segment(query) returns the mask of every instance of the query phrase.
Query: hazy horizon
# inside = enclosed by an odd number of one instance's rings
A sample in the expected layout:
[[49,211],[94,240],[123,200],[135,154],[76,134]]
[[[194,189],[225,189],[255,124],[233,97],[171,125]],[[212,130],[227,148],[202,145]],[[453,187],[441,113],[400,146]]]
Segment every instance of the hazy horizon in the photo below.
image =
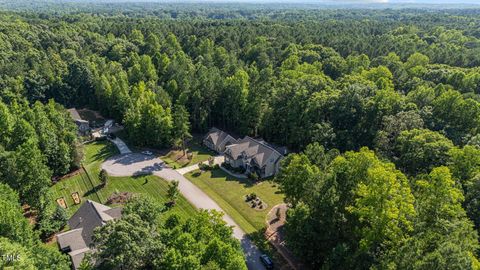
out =
[[16,2],[45,3],[59,2],[74,3],[111,3],[115,2],[122,3],[143,3],[147,2],[162,3],[189,3],[194,2],[199,3],[204,2],[209,3],[213,2],[220,3],[232,3],[239,2],[260,3],[258,4],[265,3],[278,2],[294,4],[350,4],[373,4],[377,3],[382,4],[473,4],[480,5],[480,0],[40,0],[36,1],[22,0],[0,0],[0,3]]

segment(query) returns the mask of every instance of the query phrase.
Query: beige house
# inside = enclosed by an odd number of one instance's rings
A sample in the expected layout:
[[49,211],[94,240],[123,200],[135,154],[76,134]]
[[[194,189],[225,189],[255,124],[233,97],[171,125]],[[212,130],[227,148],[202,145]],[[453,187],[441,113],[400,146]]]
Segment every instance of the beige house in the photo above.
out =
[[275,175],[279,170],[280,166],[280,162],[283,158],[283,155],[265,142],[264,141],[256,140],[247,136],[244,139],[238,140],[236,144],[226,146],[225,155],[225,162],[235,168],[243,167],[247,173],[252,173],[254,172],[261,178],[269,177]]
[[203,140],[203,144],[212,150],[219,153],[223,153],[225,150],[226,146],[231,145],[237,143],[237,140],[227,133],[214,127],[207,133]]

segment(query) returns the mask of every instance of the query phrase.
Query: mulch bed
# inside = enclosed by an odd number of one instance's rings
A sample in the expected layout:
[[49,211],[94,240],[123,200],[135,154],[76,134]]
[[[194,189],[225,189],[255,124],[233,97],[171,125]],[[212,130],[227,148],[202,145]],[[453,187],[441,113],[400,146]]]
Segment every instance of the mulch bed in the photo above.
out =
[[73,200],[75,205],[77,205],[81,203],[81,199],[78,192],[75,192],[71,194],[71,196]]
[[133,194],[129,192],[122,192],[118,193],[113,193],[107,200],[107,204],[123,204],[127,202],[128,200],[132,198]]
[[66,201],[64,198],[65,197],[61,197],[56,199],[57,204],[61,206],[61,207],[65,209],[68,208]]

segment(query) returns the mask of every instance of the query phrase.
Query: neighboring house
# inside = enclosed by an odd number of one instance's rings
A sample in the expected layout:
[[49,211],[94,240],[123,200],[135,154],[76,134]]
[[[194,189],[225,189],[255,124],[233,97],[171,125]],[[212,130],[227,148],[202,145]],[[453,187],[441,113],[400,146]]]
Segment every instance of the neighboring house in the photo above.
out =
[[228,145],[231,145],[237,143],[237,140],[227,133],[218,129],[214,127],[207,133],[203,140],[204,145],[211,149],[211,150],[215,151],[219,153],[223,153]]
[[89,122],[87,121],[82,119],[78,112],[75,108],[70,108],[72,109],[68,109],[68,111],[76,124],[78,128],[78,133],[83,136],[88,135],[89,131],[90,133],[90,129]]
[[107,120],[104,125],[104,128],[111,128],[113,126],[114,122],[114,120]]
[[121,218],[121,208],[111,208],[102,204],[89,200],[87,200],[68,221],[68,224],[71,230],[57,235],[57,242],[61,251],[68,254],[70,256],[72,263],[72,269],[77,269],[80,265],[85,255],[91,252],[90,246],[92,242],[92,236],[95,228],[105,225],[108,221]]
[[269,177],[275,175],[279,170],[280,166],[280,162],[283,158],[283,155],[265,142],[264,141],[256,140],[247,136],[244,139],[238,140],[236,144],[226,146],[224,153],[226,163],[235,168],[243,167],[247,173],[252,173],[254,172],[261,178]]

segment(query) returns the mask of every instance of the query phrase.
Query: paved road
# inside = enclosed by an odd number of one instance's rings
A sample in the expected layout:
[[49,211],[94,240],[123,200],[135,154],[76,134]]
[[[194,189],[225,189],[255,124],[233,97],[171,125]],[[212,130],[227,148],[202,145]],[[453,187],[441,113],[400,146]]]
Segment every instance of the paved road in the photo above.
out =
[[235,223],[233,219],[222,210],[218,204],[205,193],[187,179],[179,172],[169,168],[165,167],[165,163],[159,158],[153,156],[149,156],[137,153],[116,156],[109,159],[102,164],[102,168],[106,170],[110,175],[119,176],[129,176],[143,174],[153,174],[169,181],[175,180],[179,181],[179,189],[182,194],[191,204],[200,209],[216,210],[224,213],[223,219],[227,222],[228,225],[233,226],[233,234],[240,242],[246,258],[247,267],[251,270],[264,270],[265,268],[258,258],[261,254],[260,250],[256,247],[246,235],[244,231]]

